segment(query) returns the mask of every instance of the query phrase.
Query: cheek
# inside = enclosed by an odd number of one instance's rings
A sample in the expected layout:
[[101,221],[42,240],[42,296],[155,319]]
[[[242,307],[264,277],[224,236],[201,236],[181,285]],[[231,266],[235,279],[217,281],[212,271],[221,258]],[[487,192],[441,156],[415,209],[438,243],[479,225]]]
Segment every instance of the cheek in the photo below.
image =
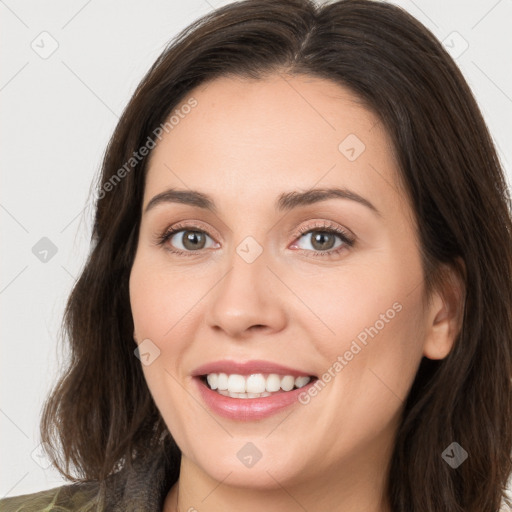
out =
[[131,309],[138,342],[149,343],[150,350],[154,350],[158,355],[151,364],[142,367],[146,380],[156,402],[159,406],[166,407],[162,401],[168,405],[172,402],[179,402],[184,391],[177,381],[184,379],[184,364],[193,349],[191,342],[191,332],[195,331],[202,316],[200,313],[201,299],[206,292],[199,279],[195,279],[186,268],[171,268],[142,250],[137,256],[132,267],[129,286]]
[[[316,315],[303,316],[302,324],[304,331],[316,330],[317,335],[309,337],[316,343],[316,350],[321,353],[327,379],[333,392],[342,394],[340,401],[347,400],[347,396],[366,396],[373,401],[381,394],[397,394],[401,399],[405,397],[414,377],[422,352],[424,317],[425,313],[421,299],[422,286],[413,287],[414,283],[421,283],[422,270],[419,260],[410,257],[408,262],[390,252],[389,258],[374,258],[370,261],[349,265],[337,274],[331,272],[322,279],[312,277],[302,281],[302,289],[309,308]],[[319,286],[323,281],[326,286]]]
[[376,300],[372,301],[365,323],[354,326],[351,336],[343,340],[343,348],[338,351],[343,357],[345,389],[355,397],[366,397],[366,405],[373,409],[374,414],[380,409],[383,416],[404,404],[421,360],[424,333],[422,328],[423,308],[419,294],[404,295],[395,293],[381,301]]
[[[194,292],[192,287],[187,285],[189,279],[176,273],[170,274],[168,269],[162,269],[158,262],[152,261],[143,254],[139,254],[133,264],[129,284],[131,308],[138,341],[144,343],[153,342],[158,354],[150,364],[142,364],[142,369],[150,392],[168,427],[180,440],[186,431],[185,425],[194,418],[187,418],[187,408],[183,406],[190,398],[179,383],[182,376],[179,372],[182,361],[188,349],[187,337],[184,332],[188,319],[187,312],[191,309],[190,301],[197,301],[198,289]],[[176,409],[182,411],[180,415],[175,414]]]
[[154,340],[157,344],[167,343],[170,337],[187,322],[187,312],[191,310],[201,297],[201,292],[194,282],[193,277],[180,270],[170,270],[169,267],[163,268],[161,264],[142,255],[135,260],[130,277],[130,300],[132,313],[136,331],[139,339],[149,338]]
[[342,350],[347,350],[354,339],[358,339],[363,345],[366,340],[384,331],[389,330],[389,326],[396,323],[406,299],[407,288],[403,271],[374,262],[370,264],[361,263],[348,265],[339,271],[328,269],[322,274],[301,278],[301,295],[311,314],[296,314],[296,319],[302,319],[304,329],[310,330],[314,327],[324,340],[329,340],[326,345],[328,353],[337,354]]
[[[165,381],[170,379],[169,373],[175,375],[176,368],[175,364],[182,349],[179,345],[180,336],[176,336],[180,326],[179,319],[183,302],[181,298],[182,291],[179,286],[171,286],[160,268],[139,252],[134,262],[130,276],[129,288],[130,294],[130,303],[139,350],[141,354],[145,352],[150,354],[149,362],[141,359],[142,367],[146,380],[156,402],[158,403],[159,390],[173,383]],[[172,360],[174,366],[169,366]]]

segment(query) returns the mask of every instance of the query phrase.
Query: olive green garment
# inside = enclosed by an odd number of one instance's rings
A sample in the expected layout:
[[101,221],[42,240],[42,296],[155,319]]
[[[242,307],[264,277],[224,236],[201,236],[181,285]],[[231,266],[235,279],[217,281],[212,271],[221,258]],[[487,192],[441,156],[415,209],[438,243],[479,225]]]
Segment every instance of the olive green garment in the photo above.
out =
[[154,456],[146,462],[136,460],[131,470],[125,468],[109,476],[100,492],[100,484],[96,481],[73,483],[51,489],[33,493],[6,498],[0,500],[0,512],[84,512],[88,511],[115,512],[162,512],[164,500],[169,490],[178,478],[179,467],[176,460],[172,461],[162,453]]

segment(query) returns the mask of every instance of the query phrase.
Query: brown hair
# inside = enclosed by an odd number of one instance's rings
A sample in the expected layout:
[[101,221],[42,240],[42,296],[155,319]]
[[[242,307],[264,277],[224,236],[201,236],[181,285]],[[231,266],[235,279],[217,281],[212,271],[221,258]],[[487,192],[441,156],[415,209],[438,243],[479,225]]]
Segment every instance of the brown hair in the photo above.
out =
[[[67,302],[63,325],[70,341],[70,364],[44,406],[40,431],[54,465],[70,480],[101,480],[144,454],[167,453],[176,462],[174,480],[178,479],[179,452],[148,390],[139,360],[134,356],[133,326],[127,285],[136,249],[148,156],[141,159],[110,188],[105,186],[162,123],[195,86],[228,73],[256,79],[273,72],[310,75],[330,80],[350,89],[381,119],[393,142],[403,183],[418,223],[426,287],[429,292],[443,281],[440,264],[453,265],[463,278],[466,290],[462,328],[449,355],[439,362],[423,358],[403,411],[391,463],[387,493],[394,512],[497,511],[511,468],[512,432],[512,228],[510,200],[499,160],[478,106],[461,72],[436,38],[424,26],[399,7],[371,0],[343,0],[317,7],[311,0],[249,0],[226,5],[193,23],[172,41],[146,74],[121,117],[105,153],[89,258]],[[467,460],[454,470],[442,459],[442,452],[455,440],[470,454]],[[71,464],[79,478],[69,474]]]

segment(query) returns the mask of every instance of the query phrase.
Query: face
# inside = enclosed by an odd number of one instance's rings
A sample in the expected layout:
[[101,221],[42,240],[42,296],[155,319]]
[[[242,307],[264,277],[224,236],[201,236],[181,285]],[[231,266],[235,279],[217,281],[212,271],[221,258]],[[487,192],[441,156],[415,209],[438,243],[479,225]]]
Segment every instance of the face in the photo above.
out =
[[423,302],[424,283],[414,217],[405,195],[398,186],[398,170],[383,124],[348,90],[327,80],[301,76],[283,78],[276,75],[258,81],[221,77],[190,92],[197,104],[178,120],[153,150],[146,180],[138,247],[130,278],[130,296],[136,339],[147,355],[143,369],[149,389],[185,459],[196,471],[221,482],[227,476],[232,484],[256,488],[299,485],[320,477],[325,483],[348,468],[355,474],[388,459],[404,401],[428,343],[428,326],[433,317]]

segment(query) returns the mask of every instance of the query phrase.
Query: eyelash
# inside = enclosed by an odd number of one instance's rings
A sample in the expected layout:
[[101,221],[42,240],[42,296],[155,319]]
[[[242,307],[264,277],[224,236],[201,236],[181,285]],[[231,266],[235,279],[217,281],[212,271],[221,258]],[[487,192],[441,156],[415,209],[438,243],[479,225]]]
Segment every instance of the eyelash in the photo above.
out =
[[[343,244],[337,248],[326,251],[314,251],[302,249],[297,250],[313,255],[313,257],[324,257],[334,256],[346,249],[354,246],[355,239],[342,229],[325,221],[320,224],[316,224],[312,226],[308,226],[299,228],[294,236],[294,240],[300,239],[305,234],[312,232],[319,232],[337,235],[342,240]],[[179,224],[165,230],[162,234],[157,236],[156,244],[162,246],[174,235],[179,232],[188,230],[197,231],[204,233],[210,236],[202,227],[192,224]],[[180,256],[194,256],[201,251],[183,251],[179,249],[171,248],[165,248],[169,251]]]

